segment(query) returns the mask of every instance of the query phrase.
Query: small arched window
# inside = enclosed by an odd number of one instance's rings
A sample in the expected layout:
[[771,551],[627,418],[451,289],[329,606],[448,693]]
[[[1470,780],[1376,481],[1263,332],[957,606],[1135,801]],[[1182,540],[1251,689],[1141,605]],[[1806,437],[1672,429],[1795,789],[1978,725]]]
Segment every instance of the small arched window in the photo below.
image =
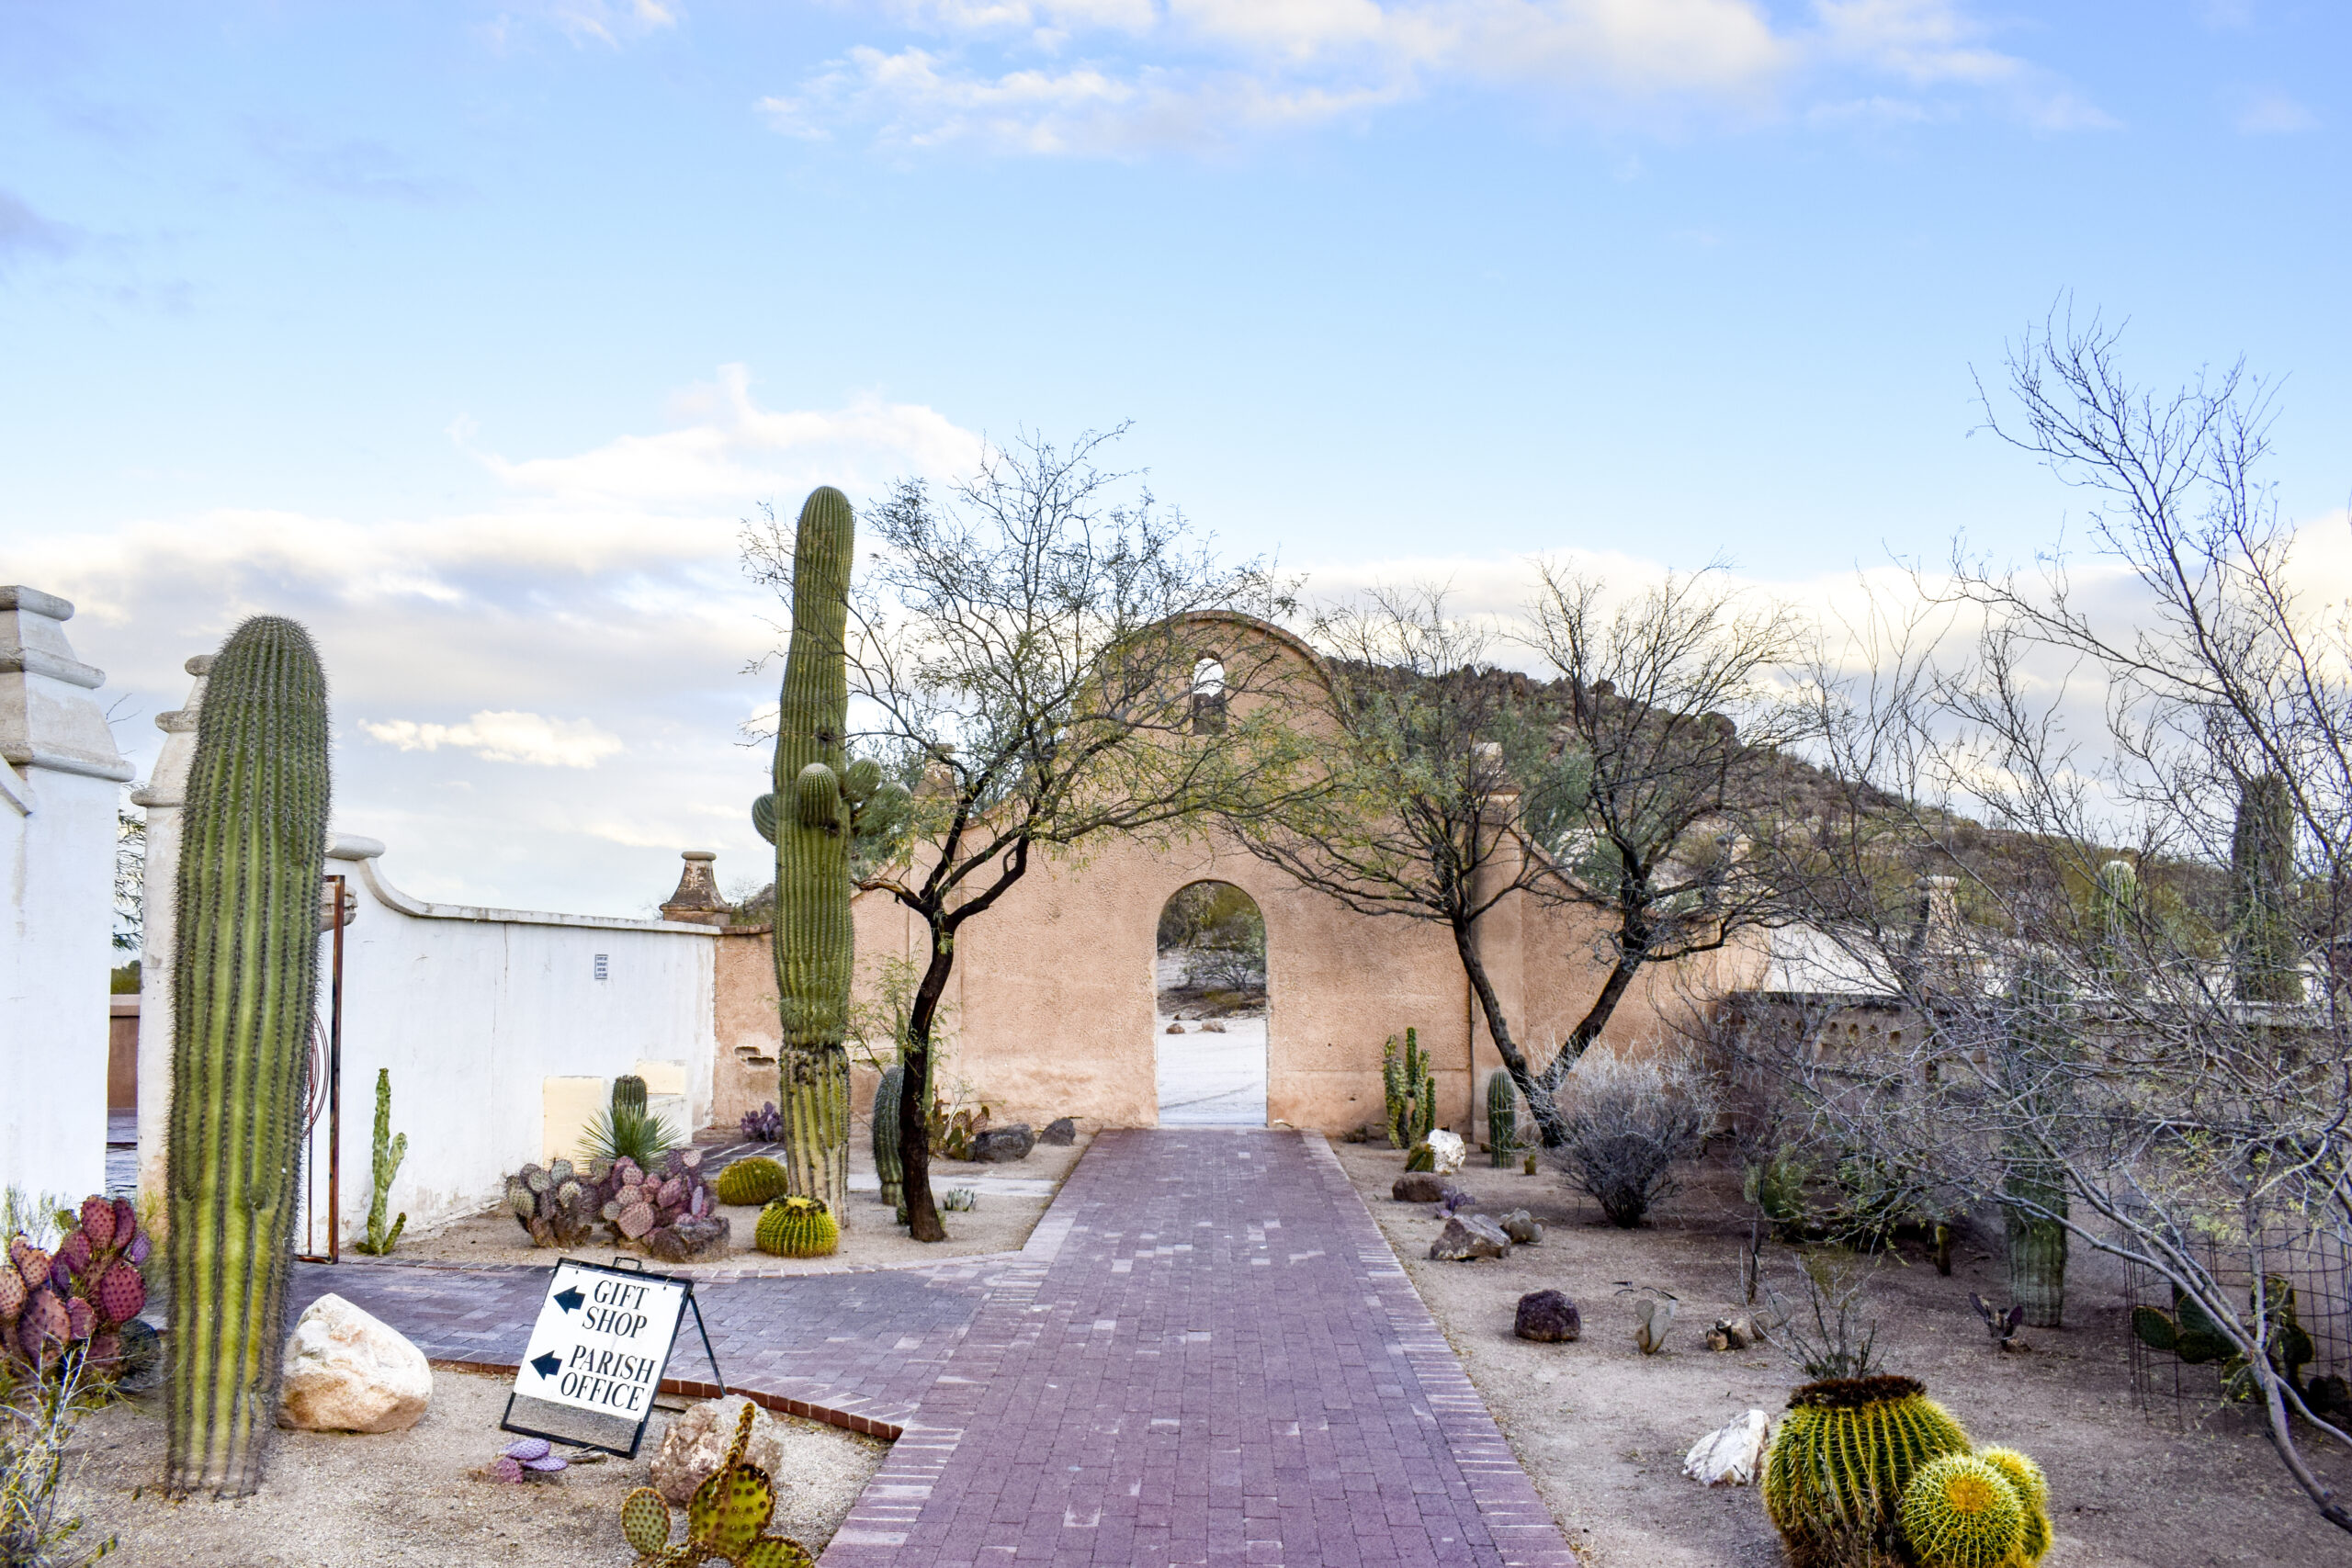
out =
[[1227,688],[1225,666],[1215,655],[1204,655],[1198,659],[1193,669],[1191,692],[1191,727],[1194,735],[1211,735],[1223,733],[1227,726]]

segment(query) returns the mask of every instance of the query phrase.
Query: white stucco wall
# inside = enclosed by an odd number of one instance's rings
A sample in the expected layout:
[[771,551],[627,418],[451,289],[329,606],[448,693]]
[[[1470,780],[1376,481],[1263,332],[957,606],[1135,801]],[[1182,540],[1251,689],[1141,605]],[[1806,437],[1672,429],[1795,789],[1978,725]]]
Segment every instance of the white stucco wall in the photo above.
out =
[[104,1189],[107,993],[119,784],[130,777],[94,694],[104,674],[76,659],[62,628],[74,612],[70,603],[28,587],[0,586],[0,1183],[74,1199]]
[[[376,841],[343,836],[331,848],[326,872],[349,875],[359,910],[344,933],[342,1211],[346,1239],[364,1224],[369,1191],[374,1084],[379,1067],[390,1068],[393,1130],[407,1134],[409,1151],[392,1190],[391,1203],[416,1228],[477,1210],[498,1198],[503,1175],[542,1156],[542,1080],[558,1076],[618,1077],[646,1059],[683,1063],[690,1116],[697,1127],[708,1118],[712,1097],[714,929],[706,926],[481,908],[422,902],[398,891],[382,874]],[[605,955],[605,980],[595,979],[597,954]],[[331,961],[331,938],[322,939],[322,964]]]
[[[345,1246],[363,1232],[370,1197],[374,1089],[378,1068],[390,1069],[393,1131],[407,1134],[408,1151],[389,1199],[414,1231],[479,1209],[498,1198],[504,1175],[543,1156],[543,1079],[556,1076],[618,1077],[648,1060],[683,1062],[691,1120],[699,1127],[712,1106],[715,931],[712,927],[432,904],[403,894],[383,874],[379,841],[332,835],[324,872],[346,876],[357,910],[344,934],[342,1219]],[[181,839],[180,812],[209,659],[188,660],[194,685],[183,709],[157,716],[166,739],[151,779],[132,798],[148,810],[146,917],[139,1077],[141,1191],[160,1194],[166,1179],[172,1044],[173,903]],[[333,933],[322,935],[319,1010],[323,1024],[331,1007]],[[322,1214],[327,1189],[323,1115],[310,1184]],[[104,1045],[96,1058],[103,1128]],[[96,986],[103,1042],[104,975]],[[605,980],[595,979],[596,954],[605,955]]]

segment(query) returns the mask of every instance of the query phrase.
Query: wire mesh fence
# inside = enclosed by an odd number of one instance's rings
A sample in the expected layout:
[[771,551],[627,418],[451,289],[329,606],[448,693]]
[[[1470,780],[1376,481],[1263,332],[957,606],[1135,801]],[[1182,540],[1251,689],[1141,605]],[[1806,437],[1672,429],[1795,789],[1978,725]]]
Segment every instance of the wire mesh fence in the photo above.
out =
[[[2265,1295],[2271,1301],[2273,1357],[2301,1387],[2310,1391],[2327,1378],[2340,1381],[2321,1393],[2331,1404],[2352,1371],[2352,1250],[2340,1234],[2311,1226],[2281,1224],[2246,1238],[2195,1240],[2187,1245],[2196,1261],[2243,1302],[2241,1320],[2252,1314],[2257,1270],[2268,1283]],[[2146,1264],[2126,1259],[2125,1271],[2131,1325],[2128,1348],[2136,1400],[2143,1414],[2184,1428],[2232,1403],[2230,1351],[2194,1336],[2196,1311],[2177,1302],[2169,1280]],[[2177,1348],[2167,1350],[2150,1341],[2172,1332]],[[2308,1345],[2308,1359],[2293,1365]]]

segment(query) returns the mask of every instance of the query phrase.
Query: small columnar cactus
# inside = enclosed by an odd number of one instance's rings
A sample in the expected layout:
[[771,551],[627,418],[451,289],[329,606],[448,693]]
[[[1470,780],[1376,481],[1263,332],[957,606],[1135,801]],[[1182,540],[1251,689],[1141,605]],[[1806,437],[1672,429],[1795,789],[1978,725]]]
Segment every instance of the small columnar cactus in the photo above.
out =
[[399,1214],[387,1229],[385,1219],[390,1186],[405,1156],[408,1144],[405,1134],[390,1134],[390,1093],[388,1069],[379,1068],[372,1145],[371,1179],[372,1195],[365,1236],[354,1245],[360,1253],[377,1256],[391,1253],[405,1224],[405,1213]]
[[789,1258],[808,1258],[831,1255],[837,1248],[840,1232],[835,1218],[820,1200],[797,1195],[772,1201],[761,1215],[755,1236],[757,1247],[772,1255]]
[[1397,1054],[1396,1038],[1390,1037],[1384,1050],[1383,1075],[1390,1146],[1404,1149],[1425,1140],[1435,1125],[1436,1100],[1431,1059],[1418,1047],[1417,1028],[1407,1028],[1402,1056]]
[[720,1171],[714,1187],[719,1202],[730,1205],[764,1204],[783,1193],[786,1185],[786,1173],[781,1165],[767,1156],[753,1156],[735,1160]]
[[641,1114],[646,1111],[648,1091],[645,1080],[638,1075],[629,1074],[617,1077],[614,1080],[609,1099],[609,1105],[615,1109],[626,1109]]
[[882,1073],[872,1104],[871,1120],[872,1150],[880,1188],[880,1202],[897,1209],[904,1209],[903,1164],[901,1154],[900,1103],[905,1078],[904,1067],[896,1064]]
[[1517,1100],[1515,1086],[1508,1071],[1498,1070],[1489,1076],[1487,1093],[1487,1116],[1490,1159],[1494,1168],[1505,1168],[1512,1162],[1513,1151],[1518,1145]]
[[2028,1509],[2002,1471],[1972,1454],[1946,1454],[1925,1464],[1903,1492],[1899,1511],[1902,1533],[1921,1568],[2013,1568],[2022,1553]]
[[668,1502],[652,1486],[637,1488],[624,1500],[621,1523],[624,1539],[639,1554],[638,1568],[697,1568],[715,1557],[737,1568],[811,1568],[814,1559],[796,1540],[764,1533],[775,1509],[775,1490],[769,1473],[744,1459],[756,1409],[747,1402],[724,1462],[698,1486],[686,1508],[686,1539],[673,1548],[669,1541],[672,1520]]

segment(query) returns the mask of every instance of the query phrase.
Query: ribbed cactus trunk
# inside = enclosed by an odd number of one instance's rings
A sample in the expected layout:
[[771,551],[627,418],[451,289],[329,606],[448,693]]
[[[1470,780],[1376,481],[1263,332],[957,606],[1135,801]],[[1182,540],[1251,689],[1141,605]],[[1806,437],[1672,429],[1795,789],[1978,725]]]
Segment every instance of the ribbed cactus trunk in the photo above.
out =
[[848,1057],[843,1047],[854,963],[850,868],[853,816],[842,788],[847,705],[844,648],[848,583],[855,525],[849,502],[839,490],[822,486],[809,494],[798,517],[793,571],[793,620],[781,694],[771,810],[776,855],[775,942],[783,1043],[779,1089],[786,1169],[792,1193],[821,1200],[833,1214],[846,1221],[848,1138],[851,1122]]
[[290,620],[256,616],[234,630],[212,666],[186,795],[178,885],[166,1258],[172,1282],[167,1389],[167,1487],[245,1495],[257,1488],[277,1409],[285,1291],[294,1219],[308,1039],[315,1000],[323,852],[330,809],[325,677],[308,633]]
[[875,1095],[871,1116],[872,1147],[880,1190],[880,1201],[903,1214],[904,1198],[899,1104],[906,1076],[903,1066],[892,1066],[882,1074]]
[[2059,1220],[2031,1216],[2018,1204],[2029,1203],[2060,1216],[2068,1213],[2065,1188],[2030,1162],[2018,1162],[2005,1180],[2004,1192],[2013,1202],[2005,1209],[2011,1303],[2023,1307],[2028,1326],[2062,1327],[2069,1234]]
[[[2069,1213],[2064,1172],[2040,1150],[2022,1127],[2008,1138],[2004,1189],[2011,1303],[2024,1308],[2026,1325],[2045,1327],[2062,1327],[2069,1238],[2063,1218]],[[2030,961],[2019,969],[2005,1029],[2003,1066],[2009,1097],[2029,1127],[2058,1116],[2069,1100],[2074,1048],[2070,996],[2062,976],[2046,965]]]
[[2293,911],[2295,814],[2286,779],[2267,773],[2244,782],[2233,838],[2230,920],[2231,955],[2236,996],[2244,1001],[2290,1004],[2303,1002],[2302,952]]
[[1518,1141],[1516,1089],[1508,1072],[1498,1070],[1489,1076],[1487,1096],[1487,1121],[1490,1158],[1493,1166],[1498,1168],[1509,1166]]

